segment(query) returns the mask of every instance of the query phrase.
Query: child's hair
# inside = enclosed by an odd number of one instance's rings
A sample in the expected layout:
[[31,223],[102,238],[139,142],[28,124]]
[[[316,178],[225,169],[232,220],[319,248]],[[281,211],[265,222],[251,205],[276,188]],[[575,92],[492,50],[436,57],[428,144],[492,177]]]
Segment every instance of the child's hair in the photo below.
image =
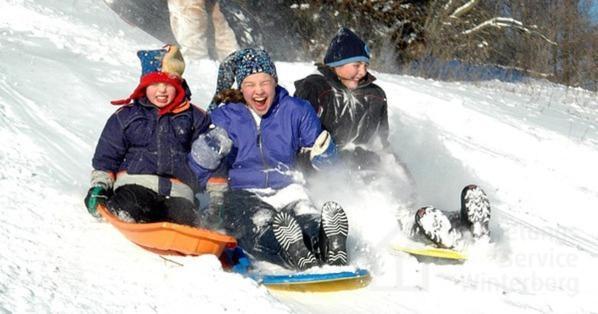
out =
[[221,92],[214,96],[212,103],[218,104],[223,103],[245,103],[245,100],[240,90],[238,89],[228,88],[230,89],[225,89],[221,91]]

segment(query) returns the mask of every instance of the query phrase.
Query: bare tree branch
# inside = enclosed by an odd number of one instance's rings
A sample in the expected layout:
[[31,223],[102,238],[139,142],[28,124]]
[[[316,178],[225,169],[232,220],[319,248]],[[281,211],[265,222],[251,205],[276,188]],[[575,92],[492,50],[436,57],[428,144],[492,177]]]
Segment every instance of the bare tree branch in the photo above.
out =
[[464,31],[460,33],[464,35],[468,35],[481,30],[488,27],[494,27],[499,28],[508,27],[515,28],[530,34],[534,34],[539,36],[546,41],[551,44],[556,46],[557,43],[549,39],[545,36],[537,31],[531,30],[523,25],[523,23],[519,21],[512,18],[500,17],[495,17],[481,23],[474,27]]
[[480,0],[470,0],[470,1],[466,3],[460,7],[455,10],[450,16],[452,18],[458,19],[459,18],[470,12],[473,8],[479,1]]

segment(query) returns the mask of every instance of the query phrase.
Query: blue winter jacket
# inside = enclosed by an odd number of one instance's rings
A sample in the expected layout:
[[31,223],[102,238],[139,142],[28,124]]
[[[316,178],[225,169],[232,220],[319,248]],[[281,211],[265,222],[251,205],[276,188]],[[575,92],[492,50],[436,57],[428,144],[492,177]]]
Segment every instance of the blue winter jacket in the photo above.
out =
[[171,185],[170,178],[176,178],[191,187],[194,191],[198,190],[197,179],[186,162],[187,155],[190,151],[192,142],[202,133],[206,131],[210,123],[209,118],[205,112],[192,105],[187,109],[179,113],[170,113],[160,116],[156,107],[148,103],[144,97],[132,104],[121,107],[109,118],[99,140],[92,162],[94,169],[115,173],[125,171],[130,174],[150,174],[160,176],[159,193],[165,195],[169,195]]
[[[225,129],[233,143],[231,151],[224,159],[228,173],[229,185],[232,190],[258,188],[267,188],[280,189],[294,182],[291,171],[295,169],[297,152],[303,147],[312,147],[321,130],[321,124],[312,106],[306,101],[290,96],[284,88],[277,86],[276,91],[276,97],[268,113],[264,115],[258,128],[249,108],[244,103],[231,103],[216,109],[212,112],[212,123]],[[189,163],[204,185],[212,172],[202,168],[189,157]]]

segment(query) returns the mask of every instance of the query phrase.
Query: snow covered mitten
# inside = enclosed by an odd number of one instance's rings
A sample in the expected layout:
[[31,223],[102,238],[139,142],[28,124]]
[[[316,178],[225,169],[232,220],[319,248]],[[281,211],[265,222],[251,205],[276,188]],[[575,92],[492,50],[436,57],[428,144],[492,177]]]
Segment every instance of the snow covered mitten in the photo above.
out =
[[216,126],[211,128],[208,132],[202,134],[193,142],[190,154],[193,161],[205,169],[212,170],[216,169],[220,164],[221,160],[229,153],[233,144],[231,139],[229,138],[226,130],[220,127]]
[[473,237],[477,239],[490,234],[489,225],[491,210],[489,201],[484,191],[476,185],[468,185],[462,190],[461,197],[461,219],[465,225],[469,227],[473,235]]
[[300,226],[293,216],[286,212],[280,211],[273,217],[272,229],[276,239],[282,249],[282,258],[293,268],[304,270],[318,265],[317,261],[314,255],[306,246],[303,240],[303,235]]
[[348,265],[348,258],[346,245],[346,241],[348,234],[348,219],[342,207],[334,201],[328,201],[322,206],[321,239],[320,242],[323,261],[330,265]]
[[420,231],[430,240],[440,247],[453,249],[460,246],[461,233],[457,230],[453,228],[451,223],[447,216],[441,211],[431,206],[430,206],[420,208],[416,213],[415,218],[415,226],[416,231]]

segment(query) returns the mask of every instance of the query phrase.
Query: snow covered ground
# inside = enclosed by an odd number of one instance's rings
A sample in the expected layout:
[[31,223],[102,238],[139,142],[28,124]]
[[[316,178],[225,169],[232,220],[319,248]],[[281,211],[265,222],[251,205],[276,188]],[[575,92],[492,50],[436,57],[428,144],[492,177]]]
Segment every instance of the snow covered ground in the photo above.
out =
[[[371,269],[374,279],[367,288],[346,292],[311,294],[271,292],[238,275],[223,272],[215,256],[190,257],[182,268],[131,244],[109,225],[92,219],[81,202],[88,187],[91,157],[100,132],[108,116],[115,110],[108,100],[123,98],[131,92],[140,72],[135,50],[159,48],[159,42],[117,18],[101,1],[5,0],[0,2],[0,239],[0,313],[47,312],[141,312],[145,313],[204,312],[405,313],[535,313],[598,313],[595,296],[598,291],[598,233],[595,220],[598,216],[598,94],[540,82],[517,84],[496,82],[450,83],[378,73],[379,83],[388,94],[392,149],[407,163],[417,182],[418,206],[430,204],[443,209],[458,210],[460,188],[471,182],[484,187],[493,204],[492,243],[470,247],[470,259],[462,264],[419,263],[415,258],[389,250],[389,244],[399,233],[396,221],[397,209],[406,206],[405,201],[389,196],[400,188],[388,180],[369,185],[323,188],[313,190],[316,203],[332,197],[346,207],[351,225],[349,243],[354,264]],[[217,63],[203,60],[189,64],[186,73],[196,105],[206,105],[215,88]],[[310,64],[277,63],[281,84],[293,92],[293,81],[314,71]]]

